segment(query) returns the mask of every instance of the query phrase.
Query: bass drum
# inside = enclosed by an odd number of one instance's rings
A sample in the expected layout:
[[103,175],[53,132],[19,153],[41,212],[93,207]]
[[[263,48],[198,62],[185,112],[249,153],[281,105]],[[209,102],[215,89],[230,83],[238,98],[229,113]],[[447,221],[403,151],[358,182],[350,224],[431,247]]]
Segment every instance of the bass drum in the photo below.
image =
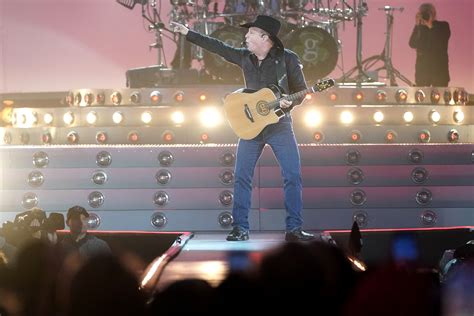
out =
[[321,28],[313,26],[309,26],[303,28],[297,29],[292,32],[282,39],[285,47],[295,52],[299,57],[303,65],[303,72],[307,81],[316,81],[326,76],[332,72],[337,64],[338,56],[338,49],[336,40],[325,30]]
[[[215,79],[227,83],[243,83],[243,78],[241,68],[228,62],[224,59],[216,54],[214,54],[204,50],[203,57],[206,71]],[[210,36],[220,40],[233,47],[241,47],[247,30],[246,28],[230,26],[229,24],[212,33]]]

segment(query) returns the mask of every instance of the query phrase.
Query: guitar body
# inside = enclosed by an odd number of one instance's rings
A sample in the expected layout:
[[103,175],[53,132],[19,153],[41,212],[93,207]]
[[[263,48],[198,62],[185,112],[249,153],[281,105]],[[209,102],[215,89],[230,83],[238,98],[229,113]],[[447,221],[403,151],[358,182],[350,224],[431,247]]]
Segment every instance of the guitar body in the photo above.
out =
[[[280,90],[276,85],[271,85],[267,88],[264,88],[254,92],[245,91],[243,92],[238,91],[228,95],[224,101],[224,110],[230,126],[239,138],[248,140],[254,138],[269,124],[277,123],[285,114],[278,104],[282,97]],[[289,101],[300,100],[305,97],[307,93],[311,93],[320,92],[329,88],[335,85],[334,79],[325,79],[319,81],[312,87],[295,93],[288,96],[284,96],[284,99]]]
[[277,123],[284,113],[279,107],[273,109],[266,107],[268,103],[275,101],[279,98],[279,93],[277,88],[273,89],[269,88],[264,88],[252,93],[240,92],[236,92],[228,95],[224,101],[224,110],[228,121],[231,127],[238,137],[247,140],[255,138],[267,125]]

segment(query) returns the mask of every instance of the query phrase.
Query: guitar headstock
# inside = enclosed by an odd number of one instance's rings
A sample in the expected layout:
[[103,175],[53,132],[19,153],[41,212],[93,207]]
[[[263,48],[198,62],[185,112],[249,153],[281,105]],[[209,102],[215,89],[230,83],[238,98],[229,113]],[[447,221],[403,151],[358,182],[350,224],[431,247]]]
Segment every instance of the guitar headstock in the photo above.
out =
[[317,82],[313,87],[313,90],[316,91],[320,92],[325,90],[335,85],[335,80],[331,78],[325,78],[327,79],[322,79]]

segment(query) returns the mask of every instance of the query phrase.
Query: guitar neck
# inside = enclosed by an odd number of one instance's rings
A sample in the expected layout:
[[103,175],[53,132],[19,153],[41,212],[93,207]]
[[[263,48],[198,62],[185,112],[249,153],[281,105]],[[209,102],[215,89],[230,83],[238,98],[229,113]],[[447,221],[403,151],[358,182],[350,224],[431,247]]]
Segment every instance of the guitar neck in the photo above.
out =
[[290,101],[294,101],[304,97],[309,93],[314,93],[314,89],[312,87],[301,91],[284,97],[274,101],[268,104],[268,107],[273,109],[279,105],[280,100],[284,99]]

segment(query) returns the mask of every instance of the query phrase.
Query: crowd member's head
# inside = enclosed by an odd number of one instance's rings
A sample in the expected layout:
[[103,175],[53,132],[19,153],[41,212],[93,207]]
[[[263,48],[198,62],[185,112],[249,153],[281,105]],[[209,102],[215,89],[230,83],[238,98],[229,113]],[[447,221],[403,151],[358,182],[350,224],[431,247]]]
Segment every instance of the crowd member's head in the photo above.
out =
[[83,234],[87,233],[87,222],[89,215],[89,213],[83,207],[79,206],[76,205],[68,209],[67,213],[66,222],[70,229],[71,233],[72,234],[76,235]]

